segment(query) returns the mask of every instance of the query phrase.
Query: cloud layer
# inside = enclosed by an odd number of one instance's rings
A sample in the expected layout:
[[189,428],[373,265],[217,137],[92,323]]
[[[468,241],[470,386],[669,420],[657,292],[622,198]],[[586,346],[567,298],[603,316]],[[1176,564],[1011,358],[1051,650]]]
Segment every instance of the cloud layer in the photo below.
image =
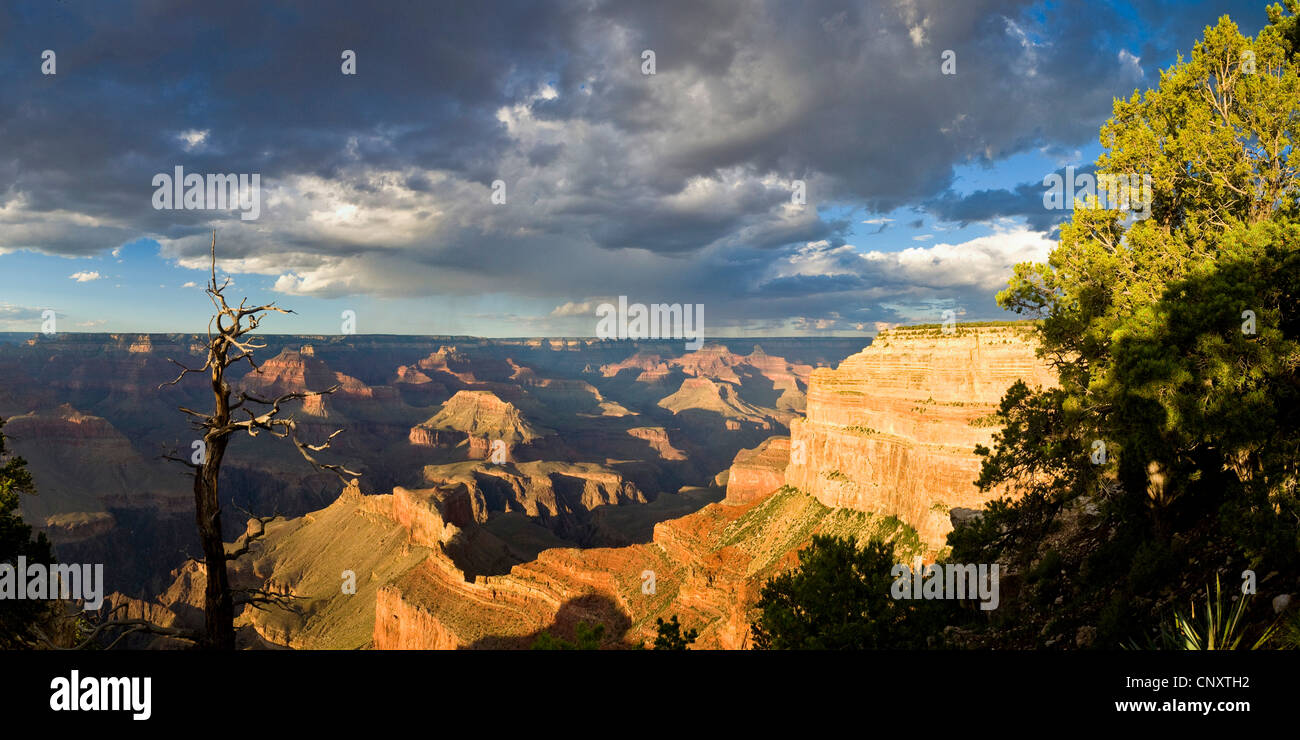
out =
[[[906,318],[921,305],[960,305],[985,314],[1010,262],[1043,256],[1048,245],[1038,233],[1006,227],[978,240],[886,252],[862,251],[847,243],[853,220],[835,215],[851,207],[866,217],[908,207],[961,225],[1015,215],[1040,232],[1060,219],[1043,212],[1032,183],[962,195],[954,192],[954,169],[1040,149],[1077,147],[1093,140],[1113,98],[1146,83],[1141,60],[1162,52],[1162,42],[1131,29],[1135,12],[1156,29],[1169,22],[1183,36],[1196,26],[1157,7],[1052,7],[1002,0],[620,2],[598,1],[549,4],[405,4],[400,11],[354,2],[208,4],[183,10],[146,1],[121,7],[0,11],[0,128],[0,252],[23,248],[70,256],[102,253],[144,235],[158,240],[166,258],[201,267],[213,226],[219,230],[223,270],[272,276],[278,292],[315,296],[506,295],[555,305],[551,331],[581,320],[573,309],[601,296],[628,295],[635,300],[710,304],[710,320],[736,326],[847,329]],[[193,173],[260,174],[261,206],[257,221],[241,221],[237,212],[154,210],[152,178],[179,165]],[[39,75],[40,52],[57,51],[58,74]],[[340,74],[344,49],[356,51],[357,75]],[[657,74],[642,75],[642,51],[654,50]],[[943,51],[954,50],[957,75],[941,74]],[[807,184],[807,206],[790,202],[796,180]],[[493,203],[494,181],[504,183],[505,203]]]

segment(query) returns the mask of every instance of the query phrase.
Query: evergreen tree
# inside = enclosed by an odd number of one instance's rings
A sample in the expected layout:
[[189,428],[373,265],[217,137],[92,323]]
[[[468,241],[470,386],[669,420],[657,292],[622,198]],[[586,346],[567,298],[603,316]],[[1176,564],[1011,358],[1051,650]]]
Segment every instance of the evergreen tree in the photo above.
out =
[[892,599],[890,589],[895,578],[890,573],[895,564],[892,545],[873,540],[860,549],[854,539],[817,535],[799,555],[800,566],[772,578],[762,588],[757,606],[761,613],[751,628],[756,649],[876,649],[908,646],[913,637],[904,627],[904,621],[912,609],[911,602]]
[[1163,588],[1199,554],[1244,557],[1247,567],[1295,573],[1300,545],[1300,426],[1295,423],[1300,406],[1300,302],[1300,163],[1291,159],[1300,129],[1300,60],[1296,55],[1296,0],[1269,9],[1270,23],[1254,38],[1245,37],[1226,15],[1147,92],[1114,102],[1113,117],[1101,128],[1099,174],[1152,176],[1150,217],[1143,220],[1080,202],[1046,263],[1017,265],[1000,305],[1038,320],[1043,354],[1059,370],[1059,388],[1034,390],[1019,383],[1006,393],[1000,411],[1004,426],[985,456],[978,484],[984,489],[1007,484],[1023,497],[996,503],[982,520],[953,534],[954,559],[984,561],[999,556],[1031,562],[1064,505],[1087,495],[1101,508],[1102,522],[1070,572],[1079,574],[1075,592],[1110,589],[1106,617],[1117,630],[1154,617],[1137,613],[1133,597]]
[[[35,488],[24,458],[10,455],[7,449],[5,435],[0,431],[0,561],[16,568],[18,557],[23,556],[27,563],[41,563],[50,564],[54,562],[51,545],[43,533],[32,536],[32,527],[24,522],[18,511],[20,494],[35,495]],[[46,620],[50,615],[51,605],[46,601],[0,599],[0,649],[10,649],[33,646],[35,637],[31,628]],[[15,573],[14,578],[23,578],[23,574]],[[6,421],[0,418],[0,430]]]
[[654,650],[686,650],[689,645],[695,642],[698,636],[698,630],[690,629],[683,632],[675,613],[667,623],[661,618],[656,619],[658,633],[653,646]]

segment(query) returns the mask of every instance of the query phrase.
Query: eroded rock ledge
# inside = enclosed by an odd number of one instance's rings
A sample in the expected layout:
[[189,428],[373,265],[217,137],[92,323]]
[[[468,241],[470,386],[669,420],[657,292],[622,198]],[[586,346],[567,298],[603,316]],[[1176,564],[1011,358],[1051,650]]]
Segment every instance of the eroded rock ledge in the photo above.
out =
[[1031,324],[1017,325],[958,325],[952,334],[937,328],[900,328],[881,333],[868,348],[846,359],[837,369],[821,368],[813,372],[809,386],[806,418],[791,423],[791,462],[785,473],[785,483],[815,495],[826,506],[897,515],[913,527],[932,549],[941,549],[950,530],[949,511],[955,507],[978,509],[1003,492],[980,493],[974,485],[981,463],[973,451],[976,444],[989,445],[997,428],[992,418],[1006,389],[1019,379],[1032,386],[1053,386],[1056,375],[1037,357]]

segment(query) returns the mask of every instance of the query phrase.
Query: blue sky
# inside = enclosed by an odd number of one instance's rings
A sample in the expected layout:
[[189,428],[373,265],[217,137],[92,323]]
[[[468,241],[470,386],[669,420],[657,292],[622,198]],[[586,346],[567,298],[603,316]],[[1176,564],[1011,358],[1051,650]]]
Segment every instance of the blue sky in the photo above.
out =
[[[234,293],[294,308],[297,315],[267,319],[266,331],[336,334],[344,310],[356,311],[359,332],[521,336],[593,334],[596,304],[625,294],[631,301],[703,304],[710,335],[861,335],[898,322],[933,321],[949,307],[968,319],[1005,318],[991,299],[1016,261],[1044,259],[1063,214],[1043,211],[1040,195],[1044,174],[1093,162],[1112,99],[1146,88],[1224,12],[1251,35],[1267,20],[1261,3],[824,2],[485,3],[457,10],[334,2],[160,6],[150,3],[15,3],[0,11],[0,187],[0,331],[38,331],[41,310],[54,309],[63,331],[203,331],[210,307],[202,291],[211,230],[217,230],[220,272],[235,280]],[[261,184],[258,219],[241,219],[239,210],[155,209],[154,177],[180,166],[199,174],[258,174]],[[795,180],[807,184],[807,206],[789,202]],[[356,53],[356,75],[342,74],[343,49]],[[56,74],[40,73],[45,49],[56,52]],[[955,74],[942,74],[941,54],[955,51]],[[656,52],[655,74],[643,74],[646,49]],[[494,204],[493,182],[500,180],[508,197]]]

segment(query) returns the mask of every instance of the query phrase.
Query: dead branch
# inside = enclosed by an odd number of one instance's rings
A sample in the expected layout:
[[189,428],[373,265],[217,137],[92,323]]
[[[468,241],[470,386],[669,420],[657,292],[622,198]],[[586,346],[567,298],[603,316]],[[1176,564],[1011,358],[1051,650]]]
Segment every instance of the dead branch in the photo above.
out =
[[267,606],[274,606],[301,615],[302,610],[297,602],[302,598],[295,595],[281,593],[258,588],[260,589],[233,589],[232,591],[235,595],[234,602],[236,606],[245,605],[261,611],[268,611]]
[[197,643],[201,640],[201,635],[198,631],[181,628],[164,627],[142,619],[131,618],[125,619],[118,619],[113,616],[129,605],[125,602],[121,602],[111,608],[85,637],[81,642],[71,647],[58,646],[39,626],[32,626],[42,644],[49,649],[63,651],[82,650],[93,644],[101,634],[109,630],[123,630],[103,649],[110,650],[131,634],[145,633],[174,638]]
[[266,533],[266,526],[282,516],[278,511],[270,516],[257,516],[234,503],[235,508],[247,515],[249,519],[258,522],[258,527],[255,532],[247,530],[233,543],[233,547],[227,546],[226,559],[229,561],[237,559],[250,551],[252,545],[263,538]]

